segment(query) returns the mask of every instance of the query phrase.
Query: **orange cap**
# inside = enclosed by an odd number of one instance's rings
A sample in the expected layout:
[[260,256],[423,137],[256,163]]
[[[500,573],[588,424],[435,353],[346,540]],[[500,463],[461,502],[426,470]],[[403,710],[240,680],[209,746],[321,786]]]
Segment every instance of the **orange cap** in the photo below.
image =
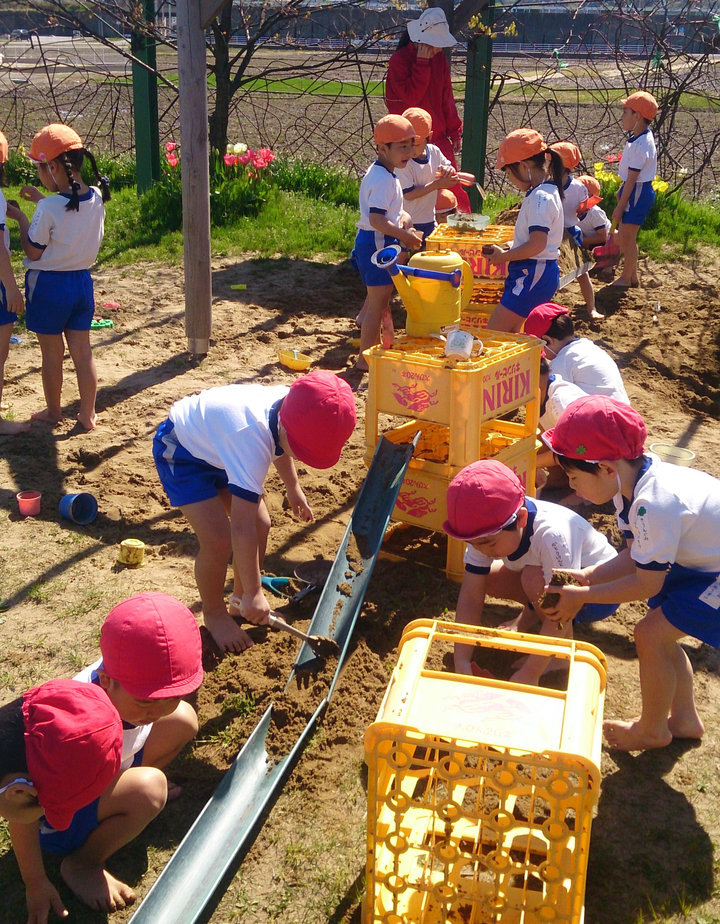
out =
[[419,107],[411,107],[403,112],[402,117],[410,121],[418,137],[422,138],[430,138],[432,134],[432,118],[429,112]]
[[5,135],[0,131],[0,164],[3,164],[7,162],[9,154],[9,147],[7,139]]
[[588,175],[579,175],[576,179],[587,189],[589,196],[597,197],[601,197],[601,186],[599,181],[595,177]]
[[582,156],[579,148],[574,143],[568,142],[558,142],[551,145],[550,149],[554,151],[560,155],[564,167],[568,170],[572,170],[580,163]]
[[448,189],[441,188],[437,192],[436,203],[435,208],[436,212],[440,212],[451,211],[457,207],[457,199],[454,193]]
[[620,100],[623,106],[632,110],[638,113],[644,118],[649,121],[655,118],[658,110],[658,104],[653,95],[645,91],[638,91],[625,98]]
[[506,136],[500,144],[497,156],[497,169],[528,159],[547,150],[547,146],[542,135],[533,129],[522,128],[513,131]]
[[413,140],[417,137],[415,129],[410,121],[401,115],[391,114],[382,118],[376,123],[373,134],[373,138],[377,144],[387,144]]
[[36,163],[47,163],[55,159],[65,152],[84,148],[83,143],[79,135],[71,128],[65,124],[54,123],[44,127],[34,136],[28,157],[32,161]]

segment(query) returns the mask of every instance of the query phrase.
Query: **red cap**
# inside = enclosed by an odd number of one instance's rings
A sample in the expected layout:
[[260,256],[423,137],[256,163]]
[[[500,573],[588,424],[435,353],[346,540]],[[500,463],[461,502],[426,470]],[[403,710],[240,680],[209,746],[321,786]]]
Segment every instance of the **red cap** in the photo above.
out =
[[295,380],[284,400],[280,412],[280,420],[285,430],[291,451],[297,459],[313,468],[326,469],[336,464],[339,459],[343,447],[352,434],[356,424],[355,400],[350,385],[333,373],[325,370],[316,370]]
[[154,592],[135,595],[118,605],[110,612],[101,629],[100,645],[104,669],[111,678],[117,681],[129,695],[142,699],[157,700],[184,696],[198,688],[203,680],[200,633],[194,616],[186,606],[170,595]]
[[554,319],[563,314],[569,314],[569,308],[551,302],[541,304],[532,309],[526,320],[524,328],[524,333],[539,338],[543,337],[549,329]]
[[653,95],[645,91],[639,91],[632,94],[628,97],[620,100],[622,105],[638,113],[648,121],[654,119],[658,110],[658,103]]
[[28,156],[30,160],[36,163],[47,163],[55,159],[65,152],[83,148],[83,143],[79,135],[69,126],[57,122],[46,126],[36,133],[31,144],[30,151]]
[[9,147],[7,139],[5,135],[0,131],[0,164],[3,164],[7,162],[9,155]]
[[561,158],[564,167],[568,170],[572,170],[580,163],[582,156],[579,148],[574,143],[565,141],[551,144],[550,149],[558,153]]
[[589,395],[572,402],[561,414],[555,427],[544,432],[541,437],[555,453],[568,458],[590,462],[632,460],[639,458],[643,453],[647,432],[642,416],[629,405],[606,396]]
[[496,164],[497,169],[528,159],[547,150],[547,146],[542,135],[533,129],[520,128],[511,132],[504,138],[499,147]]
[[513,471],[504,464],[496,460],[480,460],[464,468],[451,482],[447,491],[447,504],[448,518],[441,527],[451,537],[468,542],[498,533],[502,528],[510,524],[524,502],[525,492],[521,483]]
[[400,115],[394,114],[390,114],[382,118],[376,123],[373,134],[373,138],[377,144],[382,144],[397,143],[409,140],[415,141],[418,136],[415,129],[409,120]]
[[53,680],[30,690],[24,695],[22,707],[25,731],[24,736],[28,771],[49,825],[58,830],[66,830],[70,825],[74,814],[100,796],[120,770],[123,734],[121,719],[104,691],[97,685],[68,680]]

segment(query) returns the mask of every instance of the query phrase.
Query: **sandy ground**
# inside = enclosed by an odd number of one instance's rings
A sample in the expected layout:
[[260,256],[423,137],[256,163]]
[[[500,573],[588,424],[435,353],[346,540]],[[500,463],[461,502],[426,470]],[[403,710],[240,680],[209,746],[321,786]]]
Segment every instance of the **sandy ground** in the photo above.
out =
[[[292,374],[277,364],[277,348],[288,345],[311,355],[315,366],[340,371],[353,361],[348,339],[364,292],[349,265],[249,258],[214,266],[214,338],[208,358],[196,364],[185,353],[182,270],[151,265],[104,271],[95,276],[99,313],[114,320],[114,328],[92,333],[100,380],[98,429],[88,435],[73,424],[78,397],[71,365],[66,367],[66,420],[55,429],[36,423],[29,434],[0,440],[0,695],[4,703],[39,681],[71,674],[97,657],[99,628],[110,607],[136,591],[162,589],[200,610],[191,569],[196,543],[184,518],[169,506],[151,463],[150,439],[174,400],[205,387],[232,382],[292,382]],[[402,629],[413,617],[453,616],[458,591],[437,568],[416,566],[418,556],[435,565],[443,559],[442,538],[408,530],[394,533],[388,547],[409,561],[380,560],[372,578],[348,663],[327,716],[217,911],[212,922],[358,922],[365,850],[363,733],[375,716],[393,666]],[[709,731],[701,747],[678,742],[661,751],[637,756],[603,753],[603,790],[593,831],[586,905],[586,924],[631,924],[641,912],[665,920],[684,910],[694,922],[718,920],[720,902],[714,896],[714,846],[719,839],[717,766],[720,762],[718,655],[709,647],[688,641],[699,703]],[[621,364],[632,401],[647,419],[651,440],[671,440],[696,452],[696,466],[720,477],[717,279],[720,262],[712,252],[688,263],[642,266],[643,287],[621,298],[599,291],[598,305],[608,319],[591,327],[579,320],[579,331],[603,344]],[[135,842],[112,859],[110,867],[144,895],[267,705],[278,699],[298,645],[287,636],[253,630],[257,645],[246,654],[218,660],[207,650],[208,676],[197,700],[201,727],[197,742],[177,760],[170,773],[186,790]],[[334,558],[364,475],[364,391],[357,392],[359,426],[335,469],[322,473],[300,468],[300,477],[317,521],[303,526],[287,511],[277,475],[267,481],[267,499],[273,522],[266,571],[289,576],[297,563],[318,557]],[[610,665],[606,715],[632,716],[640,698],[632,631],[643,607],[623,604],[615,617],[578,633],[604,650]],[[42,407],[39,348],[33,336],[23,333],[8,362],[5,395],[17,420]],[[4,828],[0,827],[0,924],[24,921],[24,897]],[[93,492],[101,510],[92,526],[78,527],[58,518],[59,497],[75,489]],[[289,732],[325,690],[323,678],[284,701]],[[117,566],[118,542],[132,536],[147,543],[146,567],[130,571]],[[15,492],[29,487],[43,491],[41,516],[23,521],[16,511]],[[63,888],[74,922],[99,922],[106,916],[86,910]],[[283,612],[304,627],[313,610],[313,598]],[[488,620],[496,625],[515,609],[500,603],[489,607]],[[590,515],[600,527],[612,528],[605,509]],[[565,302],[577,308],[580,294],[575,286],[566,290]],[[111,917],[118,924],[131,916],[124,911]]]

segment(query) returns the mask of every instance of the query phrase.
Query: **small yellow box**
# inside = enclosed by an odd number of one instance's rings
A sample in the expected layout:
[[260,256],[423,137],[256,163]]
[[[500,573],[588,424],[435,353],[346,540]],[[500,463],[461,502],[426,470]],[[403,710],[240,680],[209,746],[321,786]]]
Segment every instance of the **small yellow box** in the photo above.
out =
[[461,231],[441,224],[426,238],[426,247],[428,251],[441,250],[453,250],[469,263],[475,276],[501,279],[507,277],[507,263],[496,266],[490,264],[486,258],[482,256],[482,246],[490,244],[502,245],[512,241],[515,228],[511,226],[488,225],[483,231]]
[[[582,920],[592,815],[599,796],[602,717],[607,665],[600,651],[588,644],[421,619],[407,625],[400,644],[398,662],[376,719],[365,735],[365,757],[368,768],[368,852],[363,924],[579,924]],[[441,671],[435,668],[455,643],[531,655],[553,656],[569,662],[566,692]]]
[[[539,369],[542,340],[524,335],[481,331],[479,338],[483,345],[483,354],[463,363],[443,357],[443,344],[436,340],[398,337],[390,350],[378,345],[363,353],[369,364],[369,379],[366,415],[366,441],[373,449],[377,441],[377,414],[381,412],[442,424],[458,432],[466,430],[468,442],[477,444],[480,425],[530,403],[534,405],[533,416],[539,409]],[[536,418],[530,422],[533,432],[537,426]]]

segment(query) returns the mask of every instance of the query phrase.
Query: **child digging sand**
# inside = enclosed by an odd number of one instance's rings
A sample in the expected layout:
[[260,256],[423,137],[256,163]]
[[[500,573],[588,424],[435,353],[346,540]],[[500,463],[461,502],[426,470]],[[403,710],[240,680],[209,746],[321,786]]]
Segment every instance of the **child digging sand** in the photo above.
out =
[[401,183],[394,171],[407,165],[412,158],[416,137],[415,129],[407,119],[397,115],[387,115],[377,122],[373,134],[379,156],[365,174],[361,183],[359,198],[361,213],[351,259],[367,288],[367,295],[356,322],[361,329],[360,352],[355,368],[364,373],[368,368],[363,352],[379,342],[382,322],[392,337],[392,321],[389,304],[394,288],[390,273],[372,263],[372,255],[385,247],[399,242],[408,249],[418,249],[422,244],[422,233],[412,228],[412,220],[403,207],[403,195]]
[[[541,634],[553,637],[572,637],[572,621],[589,622],[606,618],[618,608],[614,603],[584,607],[580,603],[559,623],[546,618],[538,604],[555,568],[565,570],[612,561],[617,554],[604,537],[579,515],[554,504],[526,497],[522,484],[511,469],[497,460],[482,460],[465,467],[450,483],[447,494],[448,519],[442,525],[448,535],[466,542],[465,571],[457,606],[456,622],[474,625],[481,625],[486,594],[523,603],[522,615],[504,627],[526,632],[541,621]],[[536,684],[549,664],[548,658],[530,656],[511,679],[517,682]],[[461,673],[471,674],[473,646],[457,645],[455,649],[455,670]]]
[[606,720],[603,733],[611,747],[625,751],[665,747],[674,738],[701,738],[705,730],[694,701],[692,664],[679,641],[687,635],[720,648],[720,481],[705,473],[664,463],[644,452],[646,429],[642,417],[629,406],[602,396],[589,396],[573,403],[563,412],[555,428],[542,435],[569,476],[570,486],[582,497],[598,505],[613,499],[620,528],[629,544],[614,560],[585,568],[576,575],[586,586],[551,588],[559,593],[558,607],[548,611],[549,618],[564,620],[582,604],[648,600],[648,612],[635,627],[635,642],[639,661],[642,708],[640,717],[628,721]]
[[[29,158],[36,165],[41,183],[47,190],[57,194],[46,197],[34,186],[23,187],[19,195],[37,206],[31,223],[20,209],[9,209],[7,213],[19,223],[21,242],[26,255],[26,327],[37,334],[42,356],[42,378],[46,407],[31,417],[54,424],[62,420],[61,394],[63,381],[64,337],[76,371],[80,396],[80,409],[76,419],[86,431],[96,427],[95,403],[97,388],[97,373],[90,345],[89,332],[95,309],[93,289],[89,268],[95,263],[104,233],[104,202],[110,199],[108,180],[99,176],[95,160],[73,128],[60,124],[44,126],[33,138]],[[85,157],[90,161],[100,188],[86,186],[80,172]]]
[[[7,203],[0,188],[0,436],[14,435],[29,429],[29,423],[6,420],[2,418],[2,397],[4,378],[4,369],[8,356],[13,327],[18,317],[24,310],[23,298],[17,285],[10,261],[10,237],[6,223]],[[0,187],[4,183],[4,168],[9,152],[8,143],[4,134],[0,131]]]
[[[172,505],[180,507],[196,534],[200,547],[195,563],[195,575],[206,627],[221,650],[240,652],[254,643],[232,618],[239,614],[253,624],[267,624],[270,607],[261,589],[261,571],[271,522],[263,496],[263,483],[273,462],[285,485],[291,510],[308,523],[314,516],[298,481],[293,458],[314,468],[327,469],[335,465],[356,424],[355,401],[349,384],[331,372],[318,370],[296,379],[291,386],[234,385],[209,389],[176,402],[154,436],[153,453],[159,477]],[[224,597],[227,567],[232,555],[235,596],[242,600],[242,613],[227,609]]]
[[[57,891],[46,875],[40,847],[41,830],[68,831],[76,820],[87,815],[89,806],[95,806],[95,814],[114,829],[134,829],[133,837],[147,824],[142,795],[117,775],[120,768],[122,744],[122,722],[115,708],[100,688],[70,680],[53,680],[28,691],[23,697],[0,707],[0,816],[8,820],[11,841],[26,889],[28,924],[46,924],[51,907],[63,919],[68,914]],[[93,906],[98,910],[108,911],[123,907],[134,895],[131,889],[103,871],[112,900],[104,905],[98,902]],[[61,875],[76,892],[77,871],[71,870],[68,857],[61,864]],[[157,812],[162,806],[165,798],[159,790],[157,797]]]

